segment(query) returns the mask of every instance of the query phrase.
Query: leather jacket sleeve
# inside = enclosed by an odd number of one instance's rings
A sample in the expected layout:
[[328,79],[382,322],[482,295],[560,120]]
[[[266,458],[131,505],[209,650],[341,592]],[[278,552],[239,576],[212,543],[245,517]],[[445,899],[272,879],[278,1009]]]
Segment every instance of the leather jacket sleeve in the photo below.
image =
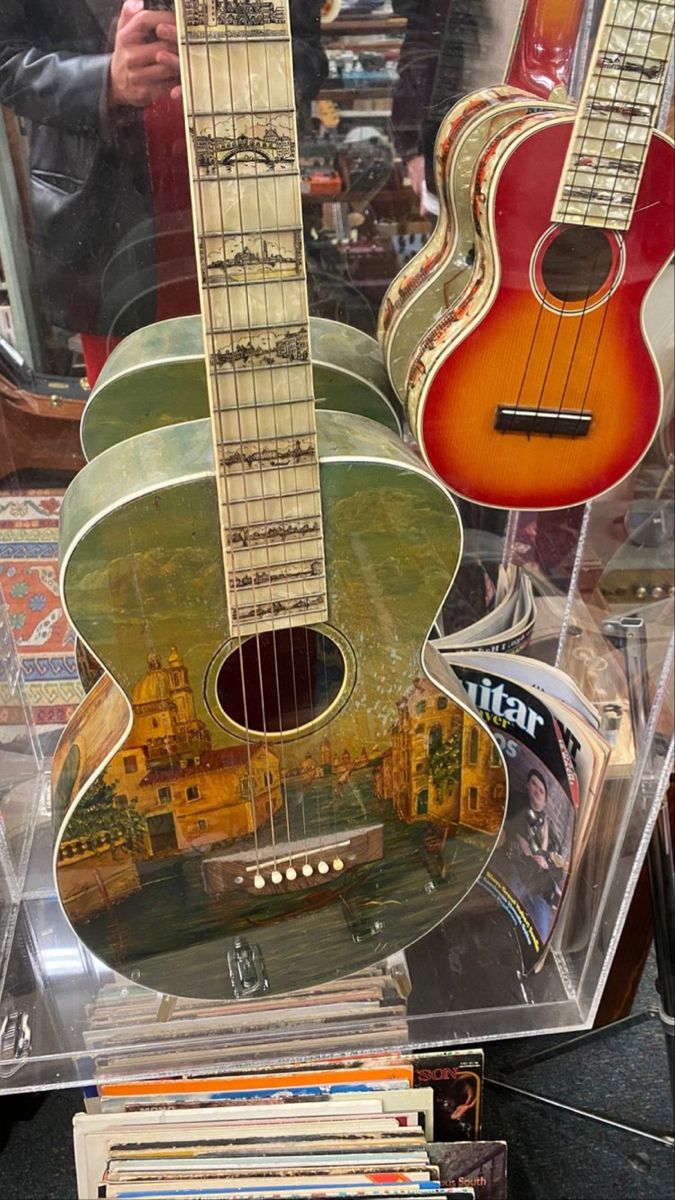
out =
[[393,9],[397,16],[408,18],[398,64],[399,78],[393,97],[392,118],[396,148],[403,159],[409,159],[423,151],[422,127],[426,116],[434,82],[440,49],[441,37],[447,14],[449,0],[393,0]]
[[50,47],[46,38],[40,45],[40,33],[32,31],[29,13],[32,6],[15,0],[2,0],[0,7],[0,104],[7,106],[19,115],[37,123],[81,133],[92,131],[100,132],[111,56],[106,53],[88,51],[86,44],[79,51]]

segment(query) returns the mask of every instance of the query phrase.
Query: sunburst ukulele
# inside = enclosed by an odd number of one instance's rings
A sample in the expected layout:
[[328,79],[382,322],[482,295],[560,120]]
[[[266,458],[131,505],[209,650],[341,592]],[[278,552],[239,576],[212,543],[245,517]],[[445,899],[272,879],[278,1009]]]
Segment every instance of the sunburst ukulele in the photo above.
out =
[[[259,259],[266,238],[284,254],[300,237],[301,217],[287,6],[236,5],[226,25],[211,25],[211,8],[186,3],[179,25],[199,257],[218,257],[221,273],[204,272],[202,297],[210,418],[154,429],[108,447],[80,473],[63,502],[61,575],[64,603],[78,633],[106,669],[63,734],[54,769],[55,805],[63,817],[55,856],[59,897],[73,928],[95,955],[124,975],[161,992],[220,999],[286,992],[342,976],[397,951],[435,925],[464,895],[486,862],[501,828],[506,796],[504,761],[486,726],[451,692],[449,671],[427,643],[428,630],[452,580],[461,550],[461,528],[449,494],[390,431],[363,417],[314,411],[304,269],[269,272]],[[250,265],[240,279],[244,250]]]
[[584,502],[618,483],[644,455],[658,428],[662,404],[662,382],[643,328],[643,309],[651,287],[673,253],[673,143],[655,130],[673,46],[674,0],[609,0],[605,7],[588,78],[575,121],[554,112],[534,119],[496,153],[488,150],[477,167],[475,204],[478,240],[474,275],[463,295],[426,336],[409,373],[406,401],[410,419],[427,460],[456,493],[486,505],[527,509],[555,508]]

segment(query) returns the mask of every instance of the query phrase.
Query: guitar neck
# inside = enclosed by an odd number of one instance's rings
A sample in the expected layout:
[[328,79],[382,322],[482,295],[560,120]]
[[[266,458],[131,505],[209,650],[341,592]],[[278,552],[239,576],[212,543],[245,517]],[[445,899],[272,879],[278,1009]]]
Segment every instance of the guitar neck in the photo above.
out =
[[573,60],[586,0],[525,0],[504,82],[547,99],[554,90],[560,88],[567,92],[571,78]]
[[306,625],[326,618],[325,565],[305,273],[290,32],[287,0],[277,3],[182,0],[176,5],[197,256],[201,266],[200,295],[209,398],[221,520],[221,542],[231,630],[239,636],[283,626]]
[[651,135],[656,126],[666,83],[669,63],[672,52],[675,17],[675,0],[607,0],[597,37],[587,81],[582,95],[552,218],[556,222],[626,230],[631,225]]

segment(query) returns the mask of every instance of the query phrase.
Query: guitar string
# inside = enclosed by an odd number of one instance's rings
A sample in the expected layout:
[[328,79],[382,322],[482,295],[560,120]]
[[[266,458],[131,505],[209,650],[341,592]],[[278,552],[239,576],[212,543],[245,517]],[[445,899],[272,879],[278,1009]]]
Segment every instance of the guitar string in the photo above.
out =
[[[244,657],[246,638],[242,636],[238,617],[233,620],[233,630],[237,627],[236,646],[239,662],[246,735],[245,739],[248,768],[247,785],[251,799],[252,821],[256,851],[256,877],[260,877],[258,825],[258,794],[250,734],[249,709],[247,690],[248,674]],[[242,422],[243,408],[236,354],[236,332],[232,311],[232,291],[226,287],[224,291],[227,308],[231,356],[231,381],[233,385],[239,443],[242,453],[240,477],[247,525],[251,524],[248,485],[243,457],[244,437]],[[225,212],[223,202],[222,181],[216,155],[215,97],[212,68],[213,61],[207,12],[205,24],[205,60],[207,69],[213,142],[213,160],[214,182],[217,189],[219,219],[224,261],[226,261],[225,238]],[[217,422],[221,445],[217,450],[217,470],[222,473],[226,496],[229,534],[235,528],[231,510],[230,483],[221,452],[229,438],[225,438],[224,417],[225,410],[221,402],[221,376],[214,363],[217,399]],[[231,611],[230,618],[237,611],[236,582],[236,551],[232,542],[230,553],[224,560],[225,571],[231,570],[232,583],[229,591]],[[267,739],[263,736],[266,769],[263,773],[263,795],[267,788],[268,808],[272,809],[269,763],[269,749]],[[217,346],[216,323],[213,317],[212,291],[207,280],[206,288],[208,300],[213,346]],[[226,31],[224,37],[213,41],[214,46],[225,45],[228,66],[230,62],[230,36]],[[254,609],[254,638],[258,636],[256,587],[253,583]],[[238,175],[233,181],[237,196],[241,188]],[[230,117],[234,134],[234,113]],[[228,403],[227,411],[231,414],[232,406]]]
[[[277,701],[280,714],[282,709],[277,648],[277,634],[288,628],[291,653],[291,671],[295,705],[296,727],[299,723],[293,642],[293,628],[284,620],[281,631],[276,629],[277,623],[270,596],[270,622],[273,634],[272,643]],[[264,39],[264,47],[266,70],[263,76],[267,82],[267,110],[271,115],[272,109],[268,52],[269,46],[269,39]],[[292,390],[290,360],[287,359],[285,369],[289,401],[288,403],[293,437],[294,400],[291,396]],[[252,378],[256,403],[254,408],[258,441],[260,445],[259,405],[257,403],[257,377],[254,370]],[[288,870],[292,869],[290,815],[288,804],[284,804],[289,847]],[[244,43],[247,63],[247,76],[252,82],[254,77],[251,67],[251,39],[247,38]],[[253,177],[259,214],[260,212],[260,176],[258,170],[254,170]],[[277,475],[280,497],[280,507],[283,508],[283,499],[285,491],[281,473],[281,466],[277,462]],[[268,733],[264,702],[264,681],[262,677],[262,664],[259,657],[259,667],[261,694],[265,724],[265,732]],[[291,48],[290,19],[286,14],[287,34],[284,44],[290,61]],[[285,742],[282,736],[280,743],[280,751],[283,778],[287,775],[285,760]],[[276,229],[279,229],[278,195],[276,175],[274,185]],[[278,447],[279,431],[277,419],[278,407],[273,404],[272,409],[276,441]],[[263,256],[261,263],[266,300],[268,276],[266,263]],[[252,128],[255,114],[253,88],[250,88],[250,114]],[[301,494],[298,485],[298,467],[294,462],[291,467],[294,476],[296,495]],[[260,467],[261,490],[264,502],[266,488],[261,460]],[[268,545],[266,549],[268,578],[268,584],[270,588],[271,565]],[[287,292],[283,297],[284,326],[290,323],[287,317],[286,300]],[[287,547],[282,540],[282,547],[284,558],[284,566],[288,569]],[[270,816],[274,833],[274,818],[272,810]],[[292,74],[289,69],[286,73],[286,79],[292,78]],[[244,222],[242,212],[240,223],[243,228]],[[305,404],[311,403],[311,398],[305,400]],[[305,375],[307,378],[308,368],[306,363]],[[232,86],[232,75],[230,75],[230,89]],[[275,860],[275,872],[279,865]],[[307,862],[307,847],[305,842],[306,860]],[[263,45],[262,39],[256,45]],[[248,283],[248,274],[245,270],[246,279]],[[305,637],[308,637],[305,626]]]
[[[274,806],[271,782],[269,738],[265,697],[265,685],[260,634],[257,594],[254,587],[253,596],[256,655],[263,737],[266,755],[266,769],[264,776],[267,795],[272,846],[273,874],[279,874]],[[226,32],[228,85],[233,137],[237,137],[235,111],[242,115],[235,103],[233,81],[235,57],[230,48],[230,43],[244,46],[250,110],[244,105],[243,116],[248,119],[251,139],[255,136],[254,79],[251,69],[250,45],[251,41],[247,31],[243,39],[233,38]],[[252,413],[255,421],[256,441],[258,449],[258,476],[262,511],[266,514],[268,488],[263,464],[258,387],[258,376],[260,368],[252,357],[249,381],[252,387],[253,399]],[[243,175],[236,157],[232,158],[242,252],[246,235],[242,197],[243,178],[252,178],[256,196],[259,226],[260,222],[260,192],[257,163],[254,155],[251,177]],[[249,339],[252,345],[254,338],[249,281],[249,263],[244,261],[244,291]],[[267,572],[267,591],[273,642],[276,635],[270,582],[271,570],[270,546],[266,539],[264,552]],[[280,737],[279,744],[280,794],[285,797],[285,761],[284,740]],[[243,453],[241,409],[238,416],[242,454],[242,475],[246,488],[248,479]],[[280,497],[279,509],[283,512],[283,499],[280,470],[277,469]],[[275,407],[273,402],[272,413],[276,431]],[[222,180],[219,172],[219,191],[222,195]],[[261,336],[265,337],[270,328],[268,323]],[[263,287],[266,293],[263,264]],[[253,583],[255,575],[252,570],[251,577]],[[258,882],[264,878],[260,872]]]
[[[255,439],[258,449],[258,476],[262,508],[267,526],[268,483],[263,462],[263,443],[261,437],[258,383],[262,367],[252,357],[249,381],[252,387],[253,401],[252,413],[255,421]],[[246,235],[242,196],[242,180],[247,177],[256,193],[257,225],[261,226],[261,202],[257,160],[253,154],[251,176],[245,177],[236,158],[232,160],[236,178],[237,203],[242,251],[244,251]],[[267,303],[267,291],[265,285],[265,265],[261,261],[263,280],[249,278],[249,263],[245,260],[243,265],[246,311],[250,342],[254,340],[251,300],[253,290],[262,287],[265,300],[265,328],[261,335],[263,339],[271,333]],[[254,591],[256,656],[264,745],[268,747],[267,711],[262,651],[259,633],[257,596]],[[248,119],[251,140],[255,138],[254,76],[251,69],[250,40],[248,29],[243,39],[236,39],[237,44],[244,47],[246,62],[245,76],[247,83],[250,109],[245,105],[238,113]],[[275,638],[271,577],[272,569],[269,540],[265,539],[264,557],[267,576],[266,588],[273,645]],[[268,788],[268,803],[272,844],[273,866],[272,878],[279,874],[274,805],[270,786]],[[235,57],[228,52],[228,78],[233,135],[236,136],[235,102],[233,88]],[[285,783],[286,774],[284,742],[279,739],[280,791],[287,809]],[[271,412],[276,431],[274,385],[270,374]],[[279,509],[283,513],[283,495],[280,470],[276,468],[279,487]],[[287,549],[284,544],[283,553],[285,562]],[[250,577],[255,578],[253,568]]]
[[[302,316],[306,328],[309,348],[310,338],[305,259],[302,237],[302,216],[300,182],[299,143],[299,129],[293,120],[296,145],[297,170],[295,187],[300,225],[297,248],[301,263]],[[309,466],[314,478],[314,485],[318,494],[320,485],[315,405],[312,380],[311,353],[304,365],[305,378],[309,381],[310,396],[304,404],[311,407],[313,415],[309,422],[313,427],[312,438],[315,449],[314,460]],[[310,707],[310,723],[316,719],[313,689],[311,688],[312,670],[308,624],[304,622],[302,628],[304,636],[304,654],[307,673],[307,697]],[[295,656],[296,636],[299,631],[288,624],[288,632],[294,708],[297,728],[300,724]],[[309,854],[304,783],[302,787],[301,814],[305,847],[305,867],[309,866]],[[287,13],[288,33],[287,51],[289,59],[286,77],[293,87],[292,54],[292,34],[289,13]],[[266,42],[265,48],[268,109],[272,112],[272,104],[268,50],[270,42]],[[273,647],[279,708],[281,703],[276,639]],[[289,401],[291,436],[295,439],[294,419],[295,409],[294,400]],[[321,799],[317,796],[318,836],[322,840],[322,828]],[[321,576],[324,592],[326,587],[325,568],[325,554],[321,554],[322,570]],[[325,657],[317,640],[316,658],[322,662],[326,672]],[[292,391],[290,362],[286,369],[289,399]],[[297,494],[301,491],[298,486],[298,464],[292,466]],[[283,299],[285,325],[291,324],[286,314],[286,292]],[[276,223],[279,227],[279,216],[275,191]],[[290,815],[287,808],[288,837],[290,843]],[[291,106],[295,108],[293,91],[291,91]],[[307,434],[307,429],[303,428],[300,434]],[[275,411],[275,431],[278,436]],[[300,567],[305,566],[301,556]]]
[[[277,631],[280,637],[288,630],[295,722],[296,729],[300,723],[297,696],[297,686],[293,645],[293,626],[284,621],[279,632],[274,627],[274,615],[272,614],[273,633],[272,646],[277,703],[280,720],[283,712],[277,643]],[[293,109],[292,47],[289,9],[284,5],[285,23],[284,52],[287,58],[284,73],[286,88],[290,90],[290,103],[284,107]],[[292,372],[294,368],[287,357],[285,369],[288,415],[286,424],[290,429],[290,437],[292,444],[295,438],[294,417],[296,399],[293,395]],[[269,115],[269,127],[271,128],[271,115],[274,110],[270,80],[269,46],[271,40],[264,38],[265,69],[262,75],[266,82],[267,111]],[[284,808],[288,846],[288,870],[294,869],[292,858],[292,839],[288,791],[284,788],[285,796]],[[278,179],[294,179],[295,162],[290,173],[274,177],[274,202],[277,237],[281,239],[278,202]],[[284,329],[297,322],[291,322],[288,317],[286,301],[288,293],[282,279],[272,281],[276,291],[278,283],[282,301],[282,325]],[[267,264],[263,254],[261,258],[266,313],[268,310],[268,279]],[[247,74],[251,82],[251,104],[253,105],[253,75],[250,64],[250,40],[246,39]],[[293,473],[296,497],[300,494],[297,462],[293,463],[293,450],[288,464]],[[280,465],[278,463],[277,474],[282,510],[284,499],[287,495]],[[272,408],[275,441],[279,446],[278,402]],[[285,759],[285,741],[283,736],[280,741],[283,777],[288,778]],[[299,181],[293,184],[296,193],[297,219],[301,220]],[[260,176],[256,170],[255,175],[256,198],[260,217]],[[283,541],[284,567],[287,576],[289,567],[287,545]],[[295,135],[297,159],[297,132],[291,115],[290,125],[291,133]],[[305,382],[311,369],[306,362],[303,367]],[[302,545],[298,552],[300,569],[303,565]],[[259,433],[258,416],[259,410],[256,406],[256,427]],[[307,861],[307,842],[305,833],[305,864]],[[306,331],[309,339],[308,322],[305,318]],[[290,582],[287,578],[286,587],[290,591]],[[271,576],[271,565],[268,569],[268,576]],[[284,268],[280,262],[280,274]],[[305,408],[310,405],[305,399]]]
[[[216,434],[215,463],[217,475],[222,481],[227,518],[228,538],[235,526],[233,521],[228,479],[221,456],[221,447],[225,444],[221,387],[221,374],[218,369],[218,350],[211,289],[206,275],[203,291],[204,309],[208,311],[209,326],[205,330],[207,345],[210,340],[212,366],[206,365],[212,374],[216,405],[211,405],[214,430]],[[192,70],[192,53],[187,38],[187,27],[183,8],[181,11],[186,48],[192,119],[192,144],[191,169],[194,162],[195,176],[194,187],[198,200],[202,239],[208,226],[205,216],[203,187],[210,181],[202,175],[196,152],[197,124],[194,81]],[[215,157],[216,137],[208,14],[205,14],[204,33],[204,44],[211,102],[211,121],[214,150],[213,169],[217,190],[223,248],[225,224],[220,181]],[[259,874],[258,808],[250,740],[247,736],[245,743],[247,759],[247,782],[256,860],[256,873]],[[236,649],[239,659],[245,724],[248,728],[248,711],[242,637],[231,629],[237,643]],[[231,331],[230,336],[233,369],[231,382],[234,388],[236,409],[239,418],[239,381],[235,368],[234,335]],[[232,553],[223,552],[223,569],[227,575],[228,563],[233,563],[234,547],[232,542]],[[250,527],[250,515],[247,490],[243,479],[244,505],[247,523]],[[222,542],[222,515],[221,488],[217,488],[220,533]],[[230,297],[226,289],[226,303],[230,312]],[[241,425],[239,420],[240,442],[242,444]]]

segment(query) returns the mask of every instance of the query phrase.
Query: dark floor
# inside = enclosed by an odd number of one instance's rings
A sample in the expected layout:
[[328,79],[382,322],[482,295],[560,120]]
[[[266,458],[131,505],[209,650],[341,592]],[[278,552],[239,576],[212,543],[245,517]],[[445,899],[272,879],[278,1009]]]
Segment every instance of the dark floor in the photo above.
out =
[[[485,1098],[484,1137],[506,1139],[509,1145],[509,1200],[674,1200],[673,1148],[488,1085]],[[486,1075],[502,1077],[513,1086],[547,1096],[576,1107],[589,1109],[604,1117],[659,1133],[672,1133],[673,1117],[663,1037],[658,1020],[653,1019],[586,1045],[582,1044],[542,1063],[515,1068],[518,1063],[561,1041],[557,1038],[534,1038],[491,1044],[486,1049]],[[76,1190],[70,1126],[73,1114],[82,1108],[79,1091],[70,1090],[39,1097],[10,1097],[0,1102],[0,1200],[75,1200]],[[650,957],[635,1005],[636,1013],[656,1005],[654,963]]]

